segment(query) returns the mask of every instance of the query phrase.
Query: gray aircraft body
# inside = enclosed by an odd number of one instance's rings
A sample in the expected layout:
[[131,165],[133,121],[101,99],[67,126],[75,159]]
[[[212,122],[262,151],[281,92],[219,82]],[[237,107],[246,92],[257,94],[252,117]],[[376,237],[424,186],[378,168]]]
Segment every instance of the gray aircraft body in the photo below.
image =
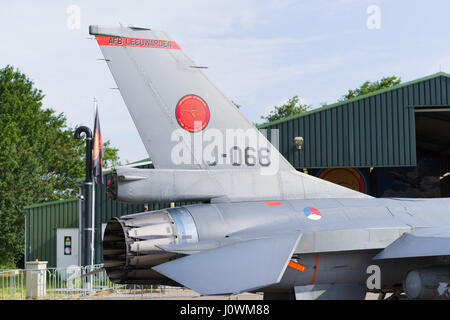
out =
[[[110,279],[118,283],[168,284],[188,287],[203,295],[236,294],[243,292],[264,292],[265,298],[308,299],[363,299],[367,291],[405,293],[410,298],[450,299],[450,199],[378,199],[296,171],[269,142],[205,76],[202,69],[185,55],[178,44],[163,32],[143,28],[90,26],[90,32],[96,39],[154,165],[155,169],[116,168],[108,185],[108,193],[113,200],[142,203],[155,201],[198,201],[198,204],[123,216],[111,220],[106,227],[103,243],[104,264]],[[275,131],[270,138],[276,144],[277,135]]]

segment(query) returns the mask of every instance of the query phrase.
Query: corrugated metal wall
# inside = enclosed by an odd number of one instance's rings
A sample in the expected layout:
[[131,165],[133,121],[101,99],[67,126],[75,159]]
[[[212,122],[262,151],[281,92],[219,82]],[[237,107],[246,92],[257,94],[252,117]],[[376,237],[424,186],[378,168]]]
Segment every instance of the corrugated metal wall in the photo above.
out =
[[[448,106],[450,94],[450,79],[448,75],[440,73],[435,75],[410,82],[400,85],[393,89],[387,89],[342,103],[335,104],[294,117],[259,126],[262,129],[267,129],[270,140],[270,129],[278,129],[280,138],[280,152],[297,168],[379,167],[415,166],[417,161],[416,157],[415,122],[414,107]],[[293,142],[295,136],[301,136],[305,139],[305,143],[301,151],[297,150]]]
[[26,216],[26,237],[25,241],[26,261],[31,261],[37,259],[48,262],[48,267],[56,267],[56,228],[78,228],[79,212],[79,200],[75,198],[73,199],[65,200],[34,205],[25,207],[24,209]]

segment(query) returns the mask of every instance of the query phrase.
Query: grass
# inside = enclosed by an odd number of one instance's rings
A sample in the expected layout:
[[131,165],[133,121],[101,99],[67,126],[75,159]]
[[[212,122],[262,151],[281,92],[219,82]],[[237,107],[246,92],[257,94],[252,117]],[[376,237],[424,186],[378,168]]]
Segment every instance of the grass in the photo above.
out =
[[26,287],[25,284],[25,279],[19,272],[13,271],[5,272],[0,273],[0,299],[20,299],[25,298]]

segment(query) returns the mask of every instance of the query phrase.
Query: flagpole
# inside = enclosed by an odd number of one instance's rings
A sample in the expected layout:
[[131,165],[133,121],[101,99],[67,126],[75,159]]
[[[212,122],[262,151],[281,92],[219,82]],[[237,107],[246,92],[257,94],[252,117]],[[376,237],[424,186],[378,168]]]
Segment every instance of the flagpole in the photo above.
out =
[[92,252],[90,247],[92,242],[91,238],[92,234],[92,221],[91,217],[92,203],[93,172],[92,167],[92,152],[93,148],[92,133],[91,129],[85,126],[80,126],[75,130],[74,137],[76,140],[81,138],[81,133],[85,133],[86,139],[86,169],[84,187],[85,205],[85,209],[84,216],[85,214],[84,225],[84,259],[83,264],[86,266],[90,264],[91,260],[91,254]]
[[[92,251],[91,258],[91,265],[94,265],[94,260],[95,254],[94,256],[95,246],[95,208],[95,192],[96,184],[94,179],[94,181],[92,191],[92,236],[91,253]],[[95,118],[97,111],[98,106],[97,105],[97,101],[95,95],[93,99],[94,115],[94,124],[95,122]],[[95,136],[95,131],[94,134]]]

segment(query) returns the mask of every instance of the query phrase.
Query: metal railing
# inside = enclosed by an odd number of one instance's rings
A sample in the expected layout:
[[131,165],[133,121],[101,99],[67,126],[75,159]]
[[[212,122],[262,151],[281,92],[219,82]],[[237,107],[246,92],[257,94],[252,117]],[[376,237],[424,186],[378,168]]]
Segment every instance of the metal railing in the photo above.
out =
[[1,285],[0,299],[25,299],[25,294],[23,290],[25,285],[25,281],[22,270],[0,270],[0,287]]
[[82,267],[78,266],[73,266],[66,268],[26,269],[0,270],[0,300],[35,299],[107,299],[111,298],[128,299],[158,299],[198,297],[198,294],[185,288],[165,286],[139,285],[119,285],[110,281],[102,264]]

